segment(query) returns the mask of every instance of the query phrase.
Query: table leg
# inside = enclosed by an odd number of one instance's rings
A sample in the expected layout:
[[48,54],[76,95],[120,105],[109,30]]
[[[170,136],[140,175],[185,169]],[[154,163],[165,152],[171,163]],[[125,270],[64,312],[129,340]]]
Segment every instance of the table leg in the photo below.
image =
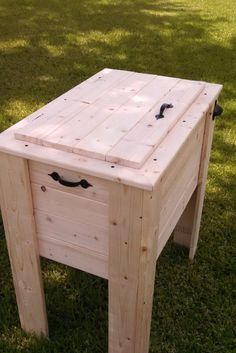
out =
[[200,225],[202,212],[205,193],[206,183],[212,142],[213,137],[214,125],[214,121],[212,117],[214,107],[213,105],[206,115],[205,127],[204,131],[203,144],[199,170],[198,185],[191,198],[174,231],[174,241],[179,244],[186,246],[190,249],[189,254],[189,258],[193,259],[196,253],[199,235]]
[[38,252],[32,201],[30,184],[27,160],[21,158],[0,153],[0,195],[1,207],[7,244],[13,277],[14,284],[21,325],[25,331],[39,335],[48,335],[48,329],[43,288],[41,275],[39,255]]
[[158,220],[159,218],[157,208],[153,207],[154,200],[152,194],[141,190],[126,186],[117,184],[112,186],[110,209],[109,266],[109,353],[147,353],[149,348],[149,341],[151,321],[153,296],[155,277],[157,245]]

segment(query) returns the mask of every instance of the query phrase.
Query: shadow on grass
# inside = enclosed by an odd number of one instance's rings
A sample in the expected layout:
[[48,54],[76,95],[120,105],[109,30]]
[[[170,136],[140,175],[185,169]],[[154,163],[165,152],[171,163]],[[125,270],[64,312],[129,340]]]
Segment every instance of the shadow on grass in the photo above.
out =
[[[194,79],[200,79],[214,82],[227,83],[224,94],[231,95],[235,94],[233,87],[236,75],[235,69],[231,66],[236,58],[236,47],[234,39],[229,47],[218,46],[214,40],[210,41],[208,32],[220,26],[225,20],[222,16],[214,20],[202,16],[197,10],[185,5],[180,1],[146,1],[142,0],[134,1],[105,1],[83,0],[79,2],[68,1],[63,5],[61,1],[42,1],[36,6],[33,1],[14,2],[1,0],[0,5],[0,35],[2,43],[0,47],[1,58],[0,65],[0,77],[1,81],[0,102],[2,119],[0,127],[4,129],[10,124],[21,118],[32,110],[47,102],[104,67],[110,67]],[[231,68],[231,73],[222,70],[222,65]]]
[[[225,84],[222,99],[225,111],[224,120],[217,121],[216,136],[210,172],[210,182],[204,210],[201,232],[204,235],[195,264],[189,265],[185,250],[169,244],[160,259],[158,269],[158,278],[154,302],[151,352],[189,352],[193,353],[231,351],[230,318],[230,287],[232,282],[231,273],[231,237],[235,230],[234,223],[235,178],[233,174],[233,152],[235,147],[232,143],[232,138],[227,140],[223,132],[229,131],[232,125],[228,119],[232,113],[235,96],[236,66],[236,38],[231,39],[230,45],[220,45],[210,34],[217,32],[227,21],[226,17],[213,13],[211,18],[184,1],[130,1],[82,0],[78,2],[71,0],[64,2],[57,0],[35,2],[31,0],[20,1],[0,0],[0,131],[17,121],[104,67],[109,67],[220,83]],[[0,276],[1,319],[0,324],[0,350],[5,353],[24,352],[87,353],[106,352],[107,290],[105,281],[80,272],[44,261],[43,270],[51,336],[50,341],[24,336],[20,331],[5,244],[1,230],[1,268],[7,269]],[[227,158],[229,170],[223,169]]]

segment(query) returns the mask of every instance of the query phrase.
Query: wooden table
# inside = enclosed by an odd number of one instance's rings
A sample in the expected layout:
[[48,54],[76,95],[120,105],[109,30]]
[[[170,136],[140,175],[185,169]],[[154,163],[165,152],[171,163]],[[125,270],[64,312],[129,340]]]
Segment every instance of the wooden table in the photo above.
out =
[[189,255],[192,260],[196,252],[214,124],[213,113],[216,100],[222,87],[215,84],[117,70],[105,69],[40,109],[1,134],[0,139],[0,193],[1,207],[21,324],[24,331],[47,335],[48,329],[40,265],[40,255],[107,279],[109,284],[109,353],[148,353],[156,261],[170,236],[174,230],[174,241],[190,248]]

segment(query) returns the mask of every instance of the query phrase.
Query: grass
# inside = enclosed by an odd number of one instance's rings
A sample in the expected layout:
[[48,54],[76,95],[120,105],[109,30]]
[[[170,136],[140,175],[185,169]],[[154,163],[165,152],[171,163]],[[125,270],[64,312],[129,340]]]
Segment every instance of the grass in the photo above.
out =
[[[201,229],[201,238],[195,262],[189,263],[186,250],[169,242],[158,262],[153,313],[150,353],[236,353],[234,317],[236,313],[233,305],[236,264],[233,260],[236,230],[235,222],[236,198],[236,131],[234,122],[236,107],[236,9],[234,0],[95,0],[66,1],[52,0],[35,1],[31,0],[0,0],[0,132],[38,108],[104,67],[109,67],[221,83],[225,85],[219,102],[224,108],[224,116],[217,120]],[[0,353],[34,352],[39,353],[104,353],[107,349],[107,284],[105,280],[44,260],[42,264],[50,331],[50,340],[25,335],[20,328],[2,224],[0,224]]]

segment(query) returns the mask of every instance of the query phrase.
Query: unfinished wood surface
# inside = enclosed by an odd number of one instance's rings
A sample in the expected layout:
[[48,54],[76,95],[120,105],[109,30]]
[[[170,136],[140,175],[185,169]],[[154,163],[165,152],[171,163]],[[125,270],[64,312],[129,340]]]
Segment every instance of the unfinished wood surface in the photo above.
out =
[[[41,143],[46,146],[52,146],[55,148],[62,150],[75,151],[78,143],[88,137],[85,137],[89,134],[105,121],[109,120],[119,109],[149,83],[152,82],[155,76],[151,75],[143,74],[140,76],[139,74],[133,73],[121,81],[98,100],[94,104],[90,104],[85,111],[80,114],[76,114],[73,119],[70,120],[57,129],[51,134],[44,134],[41,139]],[[98,145],[97,138],[96,140]]]
[[70,244],[83,247],[97,252],[101,254],[108,255],[108,241],[109,233],[108,224],[103,226],[99,226],[91,219],[91,223],[85,223],[81,222],[79,218],[73,221],[60,216],[56,216],[53,214],[49,214],[46,212],[35,209],[35,214],[36,230],[41,236],[42,241],[45,234],[51,234],[52,237],[56,239],[61,240]]
[[213,136],[214,126],[214,121],[212,117],[214,107],[213,105],[206,115],[204,136],[203,140],[201,158],[198,180],[198,184],[197,188],[185,210],[176,227],[174,237],[174,241],[190,248],[189,256],[192,260],[196,252],[199,235],[200,225],[202,212],[205,193],[207,175],[208,171],[208,167]]
[[[161,177],[162,173],[174,157],[177,151],[195,128],[203,117],[204,113],[208,110],[210,105],[214,102],[222,87],[221,85],[210,84],[206,84],[206,87],[196,100],[196,101],[184,115],[183,118],[178,121],[175,126],[148,159],[140,169],[136,169],[117,165],[113,165],[109,162],[103,161],[74,154],[38,145],[16,140],[14,136],[15,131],[24,126],[28,125],[28,119],[24,119],[7,130],[0,134],[0,151],[12,154],[42,163],[49,164],[62,168],[112,181],[120,182],[124,184],[148,190],[152,190],[154,186]],[[175,141],[174,145],[170,141]]]
[[149,79],[149,83],[141,89],[109,116],[103,123],[98,125],[96,129],[93,130],[76,144],[73,150],[76,153],[87,156],[104,160],[109,160],[108,156],[110,151],[118,142],[122,143],[123,139],[129,131],[133,129],[143,116],[150,112],[160,99],[168,95],[169,91],[178,84],[179,80],[175,79],[156,76],[153,80]]
[[[78,96],[76,102],[72,102],[65,108],[55,112],[55,117],[52,110],[44,122],[40,122],[40,117],[15,133],[16,138],[61,150],[77,153],[83,156],[104,160],[129,167],[140,168],[159,143],[163,140],[177,122],[195,101],[206,86],[203,82],[196,82],[146,74],[130,73],[113,70],[102,79],[96,80],[90,86],[95,85],[95,90],[90,90],[94,99],[88,97],[84,100]],[[157,120],[155,116],[160,110],[161,105],[168,102],[174,106],[164,112],[165,118]],[[68,100],[62,99],[62,105],[68,104]],[[106,90],[110,81],[110,91]],[[93,96],[97,89],[97,99]],[[99,90],[98,82],[103,84]],[[83,89],[79,92],[83,96]],[[99,92],[103,89],[103,93]]]
[[171,235],[180,217],[189,201],[189,200],[195,189],[197,184],[197,175],[190,180],[188,182],[185,186],[184,190],[179,200],[177,200],[174,206],[171,211],[169,220],[164,225],[162,228],[158,238],[157,255],[156,253],[157,258],[158,258],[167,242]]
[[[75,195],[108,204],[109,194],[107,181],[94,177],[86,175],[76,172],[68,170],[63,168],[59,168],[54,166],[36,162],[31,160],[29,163],[30,179],[32,183],[51,188],[68,193]],[[80,186],[74,188],[70,188],[62,185],[56,181],[51,178],[48,174],[51,174],[52,172],[56,172],[65,180],[76,182],[85,179],[93,186],[85,189]]]
[[153,292],[155,277],[156,258],[159,217],[159,211],[157,199],[153,194],[148,192],[118,184],[112,184],[111,189],[110,215],[109,260],[109,353],[148,353],[152,308]]
[[27,161],[21,158],[0,153],[0,194],[1,206],[8,249],[11,265],[15,290],[21,325],[25,331],[39,335],[48,335],[48,330],[46,312],[39,258],[38,247],[36,239],[35,223],[33,215],[33,210]]
[[165,172],[162,176],[160,183],[161,186],[160,191],[161,204],[160,221],[160,228],[158,242],[157,257],[159,256],[170,236],[174,228],[186,206],[197,185],[200,161],[204,128],[204,121],[202,120],[198,126],[193,132],[191,136],[186,140],[182,147],[178,152],[170,165],[166,168]]
[[197,129],[193,131],[191,138],[187,139],[182,147],[178,152],[172,162],[165,171],[161,179],[161,198],[160,233],[167,223],[170,222],[171,215],[177,203],[183,195],[186,187],[189,181],[195,179],[196,185],[193,185],[192,193],[195,188],[197,183],[200,161],[203,135],[204,131],[204,120],[199,125]]
[[64,192],[48,187],[42,190],[41,185],[37,184],[31,184],[33,197],[34,209],[42,211],[48,213],[49,215],[53,215],[76,222],[90,224],[92,220],[96,225],[101,227],[106,228],[108,224],[108,205],[100,202],[95,201]]
[[64,124],[80,112],[87,108],[104,94],[109,91],[109,89],[119,83],[119,81],[126,77],[129,77],[133,73],[126,71],[106,69],[95,75],[86,81],[77,86],[70,91],[64,94],[40,109],[28,118],[29,124],[22,129],[16,132],[16,137],[25,141],[37,143],[41,143],[40,138],[46,134],[53,133],[54,130]]
[[42,235],[38,233],[39,251],[40,255],[44,257],[52,260],[84,271],[104,278],[108,278],[108,263],[107,256],[92,250],[66,242],[62,240],[56,239],[50,234],[47,233]]
[[[156,100],[155,108],[149,110],[131,129],[129,129],[122,139],[119,139],[118,143],[111,147],[106,154],[106,160],[126,166],[136,168],[140,168],[158,145],[172,129],[176,123],[190,107],[203,90],[205,85],[201,84],[191,84],[184,81],[180,81],[173,87],[169,88],[168,93],[163,96],[160,100]],[[155,115],[159,112],[161,105],[166,102],[171,103],[174,108],[168,109],[164,112],[164,118],[156,120]],[[154,98],[155,96],[155,90],[154,92]]]
[[[40,144],[72,152],[73,147],[81,139],[102,122],[125,102],[155,77],[154,75],[140,74],[117,70],[112,70],[105,78],[96,80],[90,85],[91,91],[87,93],[86,100],[84,100],[83,89],[80,91],[81,99],[78,95],[77,102],[70,102],[69,108],[53,113],[53,109],[49,116],[48,112],[44,119],[44,123],[41,123],[33,121],[28,127],[22,129],[16,133],[16,137],[23,140]],[[69,98],[65,101],[68,102]]]

